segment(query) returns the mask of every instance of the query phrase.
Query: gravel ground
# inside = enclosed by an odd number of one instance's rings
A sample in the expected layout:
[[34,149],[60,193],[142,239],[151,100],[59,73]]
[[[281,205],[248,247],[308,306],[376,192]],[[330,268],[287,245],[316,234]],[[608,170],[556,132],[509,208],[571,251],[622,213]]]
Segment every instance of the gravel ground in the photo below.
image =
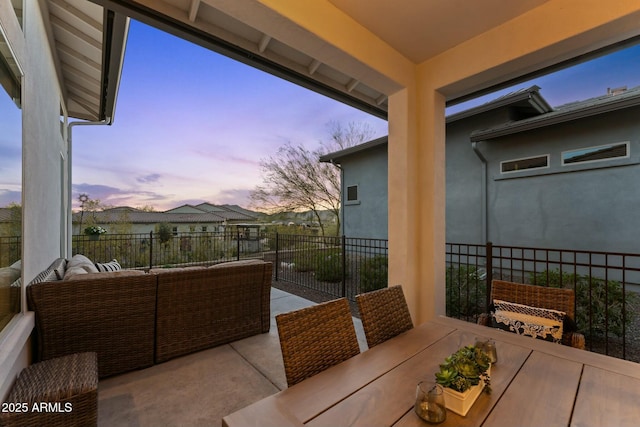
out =
[[[627,338],[626,347],[626,359],[640,364],[640,300],[629,307],[629,311],[636,314],[633,322],[628,327],[626,331]],[[276,288],[312,301],[318,303],[332,300],[339,297],[327,293],[307,288],[293,283],[281,281],[273,281],[272,286]],[[622,358],[622,340],[616,337],[610,337],[607,344],[605,339],[590,338],[586,334],[587,344],[587,349],[596,352],[606,354],[608,349],[608,354],[614,357]],[[350,302],[351,311],[353,316],[359,318],[356,302]]]

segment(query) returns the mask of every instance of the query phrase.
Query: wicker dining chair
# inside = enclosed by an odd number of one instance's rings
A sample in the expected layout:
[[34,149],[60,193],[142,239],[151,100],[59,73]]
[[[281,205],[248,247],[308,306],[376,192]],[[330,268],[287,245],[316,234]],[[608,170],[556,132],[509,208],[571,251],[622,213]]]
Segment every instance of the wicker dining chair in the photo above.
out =
[[[492,280],[491,300],[501,300],[519,304],[565,312],[571,323],[575,320],[575,292],[571,289],[547,287],[517,283],[499,280]],[[578,332],[564,329],[562,340],[562,344],[581,349],[585,349],[585,340],[584,335]],[[491,316],[488,312],[479,316],[477,323],[486,326],[491,326],[492,322]]]
[[363,327],[369,348],[373,347],[414,327],[411,317],[401,285],[397,285],[366,293],[357,295],[356,299],[358,306]]
[[360,350],[348,302],[345,297],[276,316],[276,320],[288,387],[296,384],[307,378],[317,374],[360,353]]

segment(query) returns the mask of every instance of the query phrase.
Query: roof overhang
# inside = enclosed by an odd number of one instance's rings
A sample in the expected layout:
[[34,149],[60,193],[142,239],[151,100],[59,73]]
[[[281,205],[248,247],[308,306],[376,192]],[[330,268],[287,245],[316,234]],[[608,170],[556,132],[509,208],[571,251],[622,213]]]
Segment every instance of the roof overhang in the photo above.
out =
[[564,108],[560,108],[551,112],[527,119],[507,123],[488,129],[473,131],[470,137],[471,142],[477,142],[489,140],[522,132],[530,131],[544,127],[558,124],[633,107],[640,106],[640,87],[636,90],[631,90],[626,93],[608,97],[576,103],[570,106]]
[[325,154],[318,159],[322,162],[327,162],[331,163],[340,164],[343,159],[348,156],[372,149],[381,146],[388,145],[388,136],[384,136],[355,146],[353,146],[336,152]]
[[67,115],[71,118],[93,121],[112,120],[115,114],[116,102],[121,76],[129,22],[129,18],[125,15],[119,14],[86,0],[46,0],[48,14],[44,17],[49,28],[49,37],[54,50],[54,59],[61,87]]

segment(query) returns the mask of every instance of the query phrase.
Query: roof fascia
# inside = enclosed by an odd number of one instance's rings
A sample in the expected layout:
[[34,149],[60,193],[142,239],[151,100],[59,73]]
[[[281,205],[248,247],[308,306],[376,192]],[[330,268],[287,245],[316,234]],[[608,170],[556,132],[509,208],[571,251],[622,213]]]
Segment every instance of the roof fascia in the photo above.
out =
[[341,159],[349,155],[360,152],[365,151],[378,146],[384,145],[388,143],[388,136],[384,136],[379,138],[354,146],[338,151],[331,153],[329,153],[319,157],[320,162],[338,163],[339,165]]
[[102,90],[99,116],[100,120],[109,120],[109,124],[113,122],[122,73],[126,45],[130,21],[128,17],[124,15],[105,8],[104,11],[103,51]]
[[506,107],[521,101],[527,101],[538,111],[542,114],[554,110],[539,93],[540,87],[535,85],[525,90],[510,94],[504,96],[476,107],[471,108],[451,115],[446,117],[446,123],[449,123],[470,117],[482,113],[494,110],[502,107]]
[[484,141],[522,132],[534,130],[540,128],[606,113],[633,107],[640,105],[640,94],[631,97],[621,98],[609,102],[589,105],[582,108],[564,111],[560,109],[547,114],[519,121],[509,123],[498,128],[474,131],[470,137],[471,142],[475,142]]

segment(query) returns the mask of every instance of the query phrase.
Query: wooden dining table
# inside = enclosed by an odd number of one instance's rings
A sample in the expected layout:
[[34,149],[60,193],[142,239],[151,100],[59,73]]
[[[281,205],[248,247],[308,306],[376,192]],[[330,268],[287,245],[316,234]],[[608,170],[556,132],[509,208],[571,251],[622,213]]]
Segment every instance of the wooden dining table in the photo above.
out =
[[462,346],[471,345],[478,339],[494,338],[499,359],[491,368],[491,393],[482,393],[464,418],[448,410],[446,420],[438,426],[536,427],[569,426],[579,427],[594,426],[640,426],[640,364],[635,363],[445,317],[437,317],[431,320],[276,394],[263,399],[223,418],[222,425],[226,427],[253,426],[368,426],[428,426],[413,410],[417,383],[423,380],[432,380],[444,359]]

